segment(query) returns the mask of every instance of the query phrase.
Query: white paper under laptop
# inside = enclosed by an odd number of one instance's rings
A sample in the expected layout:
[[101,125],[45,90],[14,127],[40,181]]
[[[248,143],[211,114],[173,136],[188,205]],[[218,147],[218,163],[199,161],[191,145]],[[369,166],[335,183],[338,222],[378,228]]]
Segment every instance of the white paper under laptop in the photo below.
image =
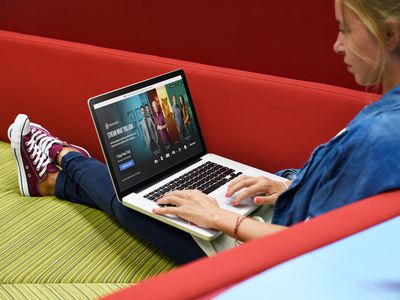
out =
[[280,177],[207,152],[183,69],[169,73],[91,98],[88,102],[91,113],[118,199],[126,206],[206,240],[211,240],[218,236],[220,232],[201,228],[174,216],[163,216],[155,214],[151,211],[158,206],[154,201],[167,191],[178,189],[200,189],[216,199],[221,207],[247,216],[258,207],[249,199],[236,207],[232,206],[232,198],[225,198],[228,182],[241,174],[256,176],[264,175],[276,180],[283,180]]

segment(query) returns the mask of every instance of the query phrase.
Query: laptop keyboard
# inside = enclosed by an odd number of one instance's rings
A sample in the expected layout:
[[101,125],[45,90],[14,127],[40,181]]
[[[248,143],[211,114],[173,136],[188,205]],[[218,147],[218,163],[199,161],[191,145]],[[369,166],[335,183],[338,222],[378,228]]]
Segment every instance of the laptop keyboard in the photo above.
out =
[[144,196],[146,198],[153,201],[158,199],[167,193],[176,190],[189,190],[196,189],[201,191],[206,194],[210,193],[231,180],[242,174],[242,172],[238,172],[233,169],[223,166],[213,162],[207,162],[188,172]]

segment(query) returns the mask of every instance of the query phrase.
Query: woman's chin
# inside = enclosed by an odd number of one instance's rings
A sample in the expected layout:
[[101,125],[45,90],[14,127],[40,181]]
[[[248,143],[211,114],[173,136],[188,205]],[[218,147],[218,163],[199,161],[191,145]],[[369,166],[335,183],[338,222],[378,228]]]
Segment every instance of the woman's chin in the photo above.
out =
[[360,76],[357,76],[357,74],[353,74],[354,76],[355,81],[358,85],[366,87],[373,85],[375,84],[371,82]]
[[354,74],[352,75],[354,75],[354,79],[357,84],[361,86],[367,86],[366,81],[361,78],[357,76]]

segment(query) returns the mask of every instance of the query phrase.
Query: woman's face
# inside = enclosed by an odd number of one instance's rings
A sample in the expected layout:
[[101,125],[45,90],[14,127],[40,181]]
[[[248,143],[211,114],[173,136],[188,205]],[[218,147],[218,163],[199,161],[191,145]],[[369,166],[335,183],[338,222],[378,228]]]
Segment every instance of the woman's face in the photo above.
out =
[[339,31],[337,39],[334,45],[334,50],[335,52],[344,56],[344,62],[347,66],[349,72],[353,74],[357,83],[363,86],[368,86],[378,84],[379,77],[377,65],[379,58],[379,46],[377,41],[361,21],[358,16],[353,13],[350,9],[342,5],[340,0],[335,0],[335,9],[336,19],[339,27]]

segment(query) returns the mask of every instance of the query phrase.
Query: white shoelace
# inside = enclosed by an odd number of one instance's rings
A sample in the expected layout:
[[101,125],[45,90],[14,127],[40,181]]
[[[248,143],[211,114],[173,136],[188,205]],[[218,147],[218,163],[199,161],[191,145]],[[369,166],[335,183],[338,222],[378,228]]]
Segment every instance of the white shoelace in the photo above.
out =
[[43,151],[46,156],[49,156],[49,151],[52,146],[56,143],[64,144],[61,141],[53,137],[52,137],[45,133],[34,128],[33,127],[32,132],[33,132],[32,137],[36,141],[38,145]]
[[36,171],[40,172],[38,173],[41,178],[45,173],[47,170],[47,165],[51,162],[47,155],[42,151],[36,143],[33,137],[33,135],[29,141],[24,144],[29,147],[27,150],[30,154],[30,158],[33,159],[33,163],[36,167]]

